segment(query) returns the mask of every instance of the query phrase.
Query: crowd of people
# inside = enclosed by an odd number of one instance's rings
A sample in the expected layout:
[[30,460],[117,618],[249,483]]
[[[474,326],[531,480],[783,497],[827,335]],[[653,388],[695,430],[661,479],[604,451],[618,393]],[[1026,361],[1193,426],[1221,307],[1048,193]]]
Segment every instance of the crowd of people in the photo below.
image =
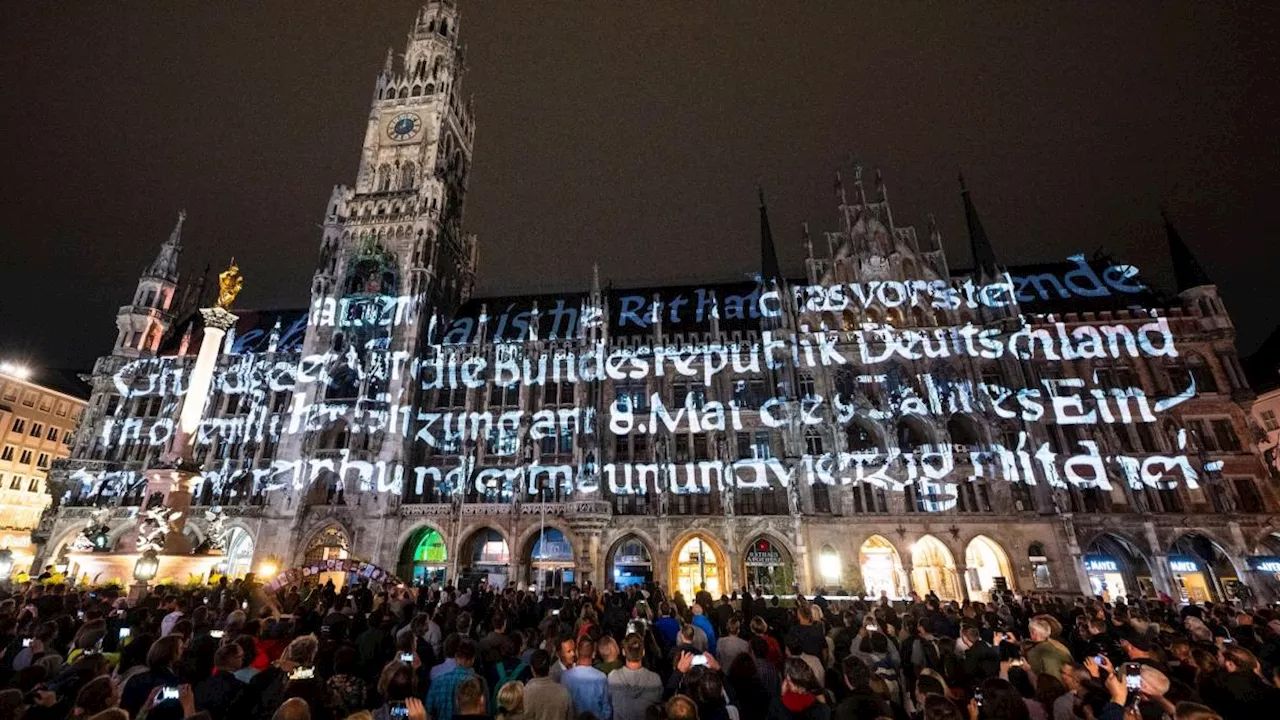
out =
[[933,596],[897,601],[842,601],[741,592],[715,599],[703,589],[690,598],[652,586],[603,591],[590,587],[544,592],[512,588],[375,588],[365,584],[288,587],[270,594],[250,579],[196,588],[159,587],[134,604],[110,587],[88,592],[59,584],[25,583],[0,596],[0,720],[183,720],[199,715],[210,720],[1177,720],[1260,720],[1280,711],[1280,610],[1216,604],[1178,606],[1168,601],[999,595],[988,602],[944,602]]

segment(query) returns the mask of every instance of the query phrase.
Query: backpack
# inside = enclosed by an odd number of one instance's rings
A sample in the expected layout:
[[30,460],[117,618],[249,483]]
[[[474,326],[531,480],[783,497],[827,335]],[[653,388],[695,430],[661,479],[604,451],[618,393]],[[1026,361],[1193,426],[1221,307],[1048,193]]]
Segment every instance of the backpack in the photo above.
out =
[[529,665],[525,662],[521,661],[508,673],[505,664],[500,661],[495,665],[496,675],[496,681],[491,689],[492,694],[489,707],[497,708],[497,696],[499,691],[503,685],[510,681],[516,680],[525,670]]

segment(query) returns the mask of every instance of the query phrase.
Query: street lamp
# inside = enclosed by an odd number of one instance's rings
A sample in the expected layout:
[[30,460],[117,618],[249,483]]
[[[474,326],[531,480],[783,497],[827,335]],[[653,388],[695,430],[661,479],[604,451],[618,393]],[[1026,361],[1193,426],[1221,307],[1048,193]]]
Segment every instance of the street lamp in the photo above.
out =
[[139,558],[135,565],[133,573],[135,580],[144,585],[154,579],[158,572],[159,561],[156,551],[152,550],[148,550]]

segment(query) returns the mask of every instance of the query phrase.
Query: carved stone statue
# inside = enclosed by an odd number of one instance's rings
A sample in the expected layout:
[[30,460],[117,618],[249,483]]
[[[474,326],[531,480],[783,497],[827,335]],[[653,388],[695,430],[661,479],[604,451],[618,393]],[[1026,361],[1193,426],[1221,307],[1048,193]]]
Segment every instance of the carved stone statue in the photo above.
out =
[[244,282],[238,267],[233,259],[230,266],[218,275],[219,291],[216,306],[224,310],[228,310],[243,287]]

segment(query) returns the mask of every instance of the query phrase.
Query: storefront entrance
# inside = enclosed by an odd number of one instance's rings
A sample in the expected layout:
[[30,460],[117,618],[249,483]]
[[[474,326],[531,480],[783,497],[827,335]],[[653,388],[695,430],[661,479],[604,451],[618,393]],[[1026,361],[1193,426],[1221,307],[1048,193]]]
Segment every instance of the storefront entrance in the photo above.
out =
[[1128,589],[1125,584],[1124,575],[1121,571],[1119,562],[1115,558],[1101,555],[1094,555],[1083,558],[1084,566],[1090,581],[1092,594],[1108,601],[1128,597]]
[[767,537],[761,537],[756,539],[747,550],[744,560],[745,572],[748,587],[754,590],[758,589],[769,595],[785,594],[791,592],[795,581],[795,568],[789,553]]
[[673,558],[673,585],[676,590],[682,593],[686,601],[691,603],[699,590],[704,589],[716,599],[722,594],[722,560],[715,546],[708,540],[700,536],[695,536],[683,543]]
[[1112,601],[1123,598],[1153,597],[1155,593],[1150,570],[1145,555],[1127,538],[1111,533],[1103,533],[1095,538],[1086,548],[1082,561],[1094,595]]

